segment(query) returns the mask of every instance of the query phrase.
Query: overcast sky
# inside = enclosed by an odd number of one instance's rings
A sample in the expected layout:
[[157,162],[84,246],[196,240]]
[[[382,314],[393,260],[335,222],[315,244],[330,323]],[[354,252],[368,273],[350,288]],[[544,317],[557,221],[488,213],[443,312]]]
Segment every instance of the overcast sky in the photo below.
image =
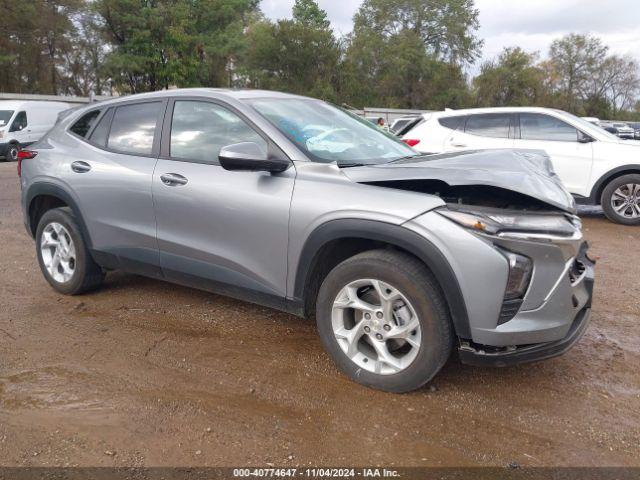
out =
[[[567,33],[573,32],[594,34],[600,37],[613,53],[630,54],[640,62],[640,0],[476,0],[475,4],[480,11],[480,38],[484,39],[483,59],[494,58],[506,46],[519,46],[528,51],[539,51],[544,57],[552,40]],[[360,5],[361,0],[318,0],[320,7],[326,10],[333,27],[338,34],[345,34],[351,32],[353,15]],[[262,0],[261,7],[266,16],[273,19],[289,17],[294,0]],[[476,73],[477,65],[471,72]]]

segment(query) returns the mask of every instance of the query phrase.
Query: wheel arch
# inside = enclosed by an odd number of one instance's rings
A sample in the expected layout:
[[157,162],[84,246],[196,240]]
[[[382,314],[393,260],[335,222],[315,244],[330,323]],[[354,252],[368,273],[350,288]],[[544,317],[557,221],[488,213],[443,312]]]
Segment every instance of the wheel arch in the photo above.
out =
[[640,174],[640,164],[629,164],[627,165],[620,166],[609,171],[602,175],[594,185],[589,196],[590,202],[595,205],[601,205],[601,197],[604,190],[611,181],[619,177],[630,174]]
[[87,246],[91,249],[92,245],[91,238],[80,210],[72,195],[59,185],[43,182],[39,182],[31,185],[28,189],[25,202],[28,221],[29,232],[34,238],[39,220],[45,212],[53,208],[57,208],[65,206],[70,208],[81,230]]
[[[447,304],[456,333],[460,338],[471,338],[468,314],[460,286],[454,272],[449,263],[439,249],[429,241],[416,233],[397,225],[377,221],[357,219],[341,219],[328,221],[315,229],[308,237],[303,247],[295,274],[294,287],[294,297],[300,301],[303,306],[305,317],[311,313],[320,284],[332,268],[343,260],[363,251],[375,248],[394,248],[411,254],[423,263],[433,274],[439,285]],[[324,260],[333,257],[330,262]]]

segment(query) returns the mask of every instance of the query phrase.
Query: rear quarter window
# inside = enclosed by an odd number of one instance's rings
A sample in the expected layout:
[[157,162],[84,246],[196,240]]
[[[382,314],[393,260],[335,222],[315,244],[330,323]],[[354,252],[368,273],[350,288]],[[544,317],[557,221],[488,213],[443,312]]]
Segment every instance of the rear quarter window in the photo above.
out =
[[72,125],[69,129],[71,132],[83,138],[86,138],[93,125],[100,114],[100,110],[94,110],[85,114]]
[[444,127],[453,130],[462,130],[464,125],[464,121],[467,116],[453,116],[449,117],[443,117],[438,119],[439,124]]

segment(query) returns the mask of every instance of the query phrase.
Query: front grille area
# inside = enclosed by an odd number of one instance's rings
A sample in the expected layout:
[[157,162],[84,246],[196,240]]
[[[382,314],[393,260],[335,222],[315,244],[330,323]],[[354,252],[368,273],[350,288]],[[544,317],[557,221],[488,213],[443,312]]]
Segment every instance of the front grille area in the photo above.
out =
[[568,273],[571,284],[574,285],[582,275],[585,270],[585,264],[580,261],[576,259],[573,263]]

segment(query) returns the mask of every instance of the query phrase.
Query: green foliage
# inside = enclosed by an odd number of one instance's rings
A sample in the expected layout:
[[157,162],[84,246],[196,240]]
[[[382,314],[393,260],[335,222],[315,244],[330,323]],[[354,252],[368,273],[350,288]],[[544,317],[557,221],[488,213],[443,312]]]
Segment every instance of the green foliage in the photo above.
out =
[[336,73],[338,69],[340,57],[340,47],[326,19],[326,13],[320,9],[314,0],[297,0],[293,8],[293,20],[281,20],[275,23],[265,20],[258,21],[250,27],[247,33],[248,47],[245,54],[241,59],[241,72],[246,84],[252,87],[279,90],[318,97],[336,101]]
[[365,0],[354,18],[354,30],[348,40],[344,63],[341,92],[350,104],[360,106],[375,104],[401,108],[439,108],[450,102],[447,106],[456,107],[465,105],[468,101],[468,90],[462,68],[463,63],[472,61],[478,56],[481,43],[473,34],[478,25],[477,16],[472,0]]
[[0,89],[7,91],[50,93],[57,93],[65,90],[60,80],[64,73],[65,53],[69,50],[76,32],[76,28],[72,20],[77,14],[83,3],[82,0],[33,0],[28,2],[1,2],[0,7],[0,15],[3,20],[3,33],[0,37]]
[[293,19],[296,23],[309,27],[321,30],[326,30],[330,28],[330,23],[324,10],[320,9],[315,0],[296,0],[292,9]]
[[275,21],[265,19],[259,9],[260,0],[34,0],[26,2],[0,1],[0,12],[5,30],[0,39],[0,91],[85,95],[107,93],[134,93],[174,87],[246,87],[271,89],[313,96],[358,107],[373,106],[428,109],[529,105],[561,108],[580,115],[626,119],[640,118],[640,75],[637,61],[611,54],[601,40],[591,35],[570,34],[553,41],[544,61],[518,47],[505,48],[498,57],[481,65],[479,74],[470,83],[464,71],[481,56],[482,41],[477,38],[478,13],[473,0],[364,0],[354,17],[354,30],[346,37],[336,38],[326,14],[315,0],[294,0],[291,19]]
[[104,33],[113,45],[113,50],[107,55],[103,71],[112,78],[115,85],[131,92],[155,90],[172,86],[185,86],[200,85],[214,87],[231,85],[229,68],[235,56],[244,46],[243,30],[249,17],[257,14],[257,0],[97,0],[94,7],[104,20]]
[[545,101],[544,71],[536,65],[537,54],[528,54],[518,47],[504,49],[497,60],[485,62],[481,67],[480,74],[473,81],[474,90],[477,106],[485,107],[494,106],[524,106],[539,105]]

